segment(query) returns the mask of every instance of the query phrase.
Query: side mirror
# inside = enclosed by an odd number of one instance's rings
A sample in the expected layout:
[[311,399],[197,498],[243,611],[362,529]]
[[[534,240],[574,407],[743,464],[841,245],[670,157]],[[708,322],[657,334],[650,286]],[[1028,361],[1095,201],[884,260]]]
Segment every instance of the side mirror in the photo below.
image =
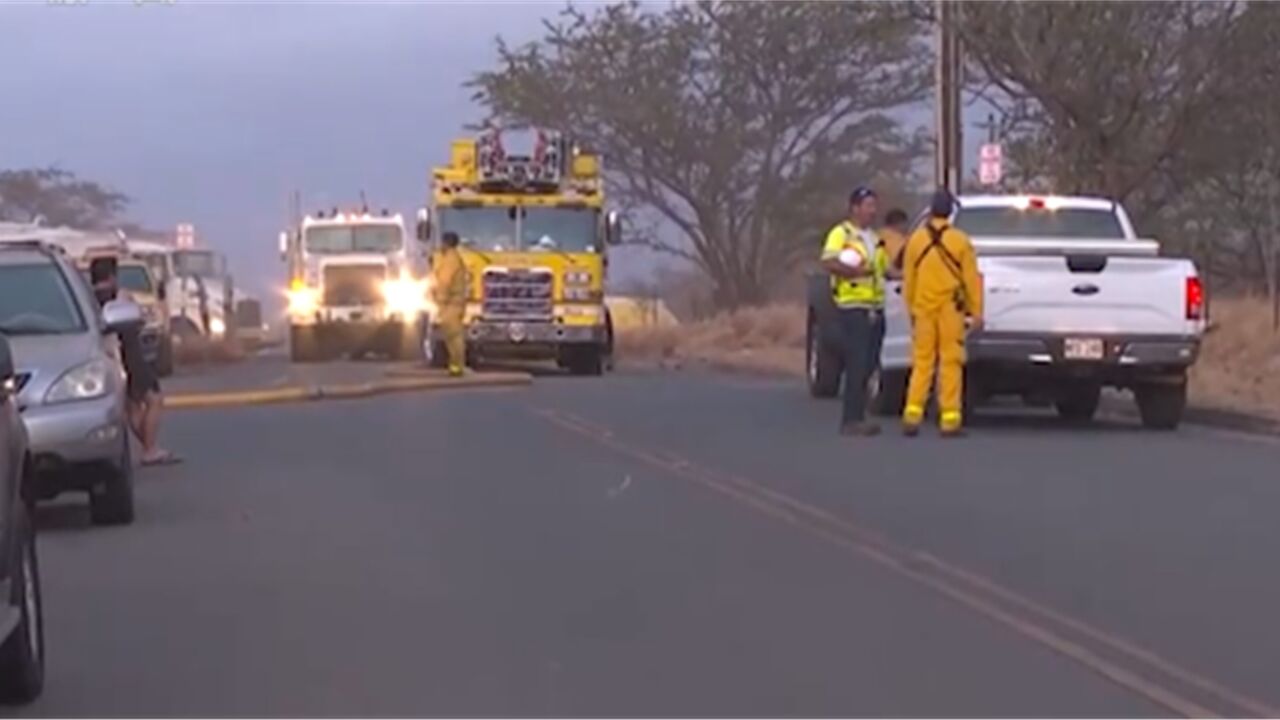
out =
[[620,244],[622,239],[621,228],[621,219],[618,211],[609,211],[606,216],[605,231],[605,235],[606,243],[610,245],[616,245]]
[[429,209],[424,207],[417,210],[416,236],[417,240],[422,243],[426,243],[429,241],[431,232],[431,221]]
[[10,345],[4,336],[0,335],[0,401],[6,400],[16,393],[16,368]]
[[130,300],[117,299],[107,302],[103,307],[102,314],[107,333],[117,333],[130,329],[142,326],[144,322],[140,306]]
[[279,248],[279,252],[283,260],[287,256],[289,248],[289,234],[285,231],[281,231],[278,238]]

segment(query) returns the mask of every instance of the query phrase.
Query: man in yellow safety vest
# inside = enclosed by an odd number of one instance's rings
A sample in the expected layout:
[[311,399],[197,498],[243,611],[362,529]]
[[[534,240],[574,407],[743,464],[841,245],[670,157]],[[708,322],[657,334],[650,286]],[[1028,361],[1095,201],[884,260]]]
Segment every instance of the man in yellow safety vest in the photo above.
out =
[[877,214],[877,196],[870,188],[862,186],[855,189],[849,197],[849,216],[831,229],[826,238],[821,256],[822,266],[831,276],[831,289],[838,312],[844,362],[844,397],[841,427],[841,434],[857,436],[878,435],[880,427],[866,419],[869,380],[879,363],[884,331],[884,281],[889,260],[884,244],[873,228]]

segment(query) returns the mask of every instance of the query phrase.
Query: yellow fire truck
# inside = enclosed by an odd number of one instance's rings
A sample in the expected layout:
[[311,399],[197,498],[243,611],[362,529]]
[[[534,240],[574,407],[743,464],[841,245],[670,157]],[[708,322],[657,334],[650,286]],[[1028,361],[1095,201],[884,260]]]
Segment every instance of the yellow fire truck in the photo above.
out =
[[[468,273],[469,294],[465,317],[468,358],[471,362],[491,358],[551,359],[574,374],[599,375],[612,364],[613,327],[604,299],[608,246],[620,241],[618,213],[606,211],[599,156],[582,150],[560,133],[542,130],[527,132],[536,138],[531,153],[509,155],[500,131],[489,130],[477,138],[453,141],[448,166],[434,168],[431,181],[431,206],[418,211],[417,237],[434,249],[445,232],[457,232]],[[433,326],[427,352],[432,365],[441,366],[446,360],[441,335]]]

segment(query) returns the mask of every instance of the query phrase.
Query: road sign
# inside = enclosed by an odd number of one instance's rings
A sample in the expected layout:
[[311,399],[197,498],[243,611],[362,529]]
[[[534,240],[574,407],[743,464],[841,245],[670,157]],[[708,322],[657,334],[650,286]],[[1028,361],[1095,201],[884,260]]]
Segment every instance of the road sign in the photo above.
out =
[[979,179],[982,184],[990,186],[998,184],[1002,176],[1002,167],[999,161],[992,162],[984,160],[980,162],[979,171]]
[[980,146],[979,157],[979,179],[982,184],[990,186],[998,184],[1002,176],[1002,146],[997,143],[987,143]]
[[175,235],[175,243],[178,248],[190,248],[194,247],[194,225],[185,223],[177,225]]

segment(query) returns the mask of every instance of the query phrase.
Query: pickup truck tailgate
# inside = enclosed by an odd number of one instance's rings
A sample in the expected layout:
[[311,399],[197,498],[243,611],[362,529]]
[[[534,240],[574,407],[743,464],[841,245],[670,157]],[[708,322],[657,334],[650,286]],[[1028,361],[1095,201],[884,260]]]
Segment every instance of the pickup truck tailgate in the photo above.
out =
[[980,250],[979,269],[983,278],[986,330],[994,332],[1031,332],[1145,335],[1186,335],[1196,332],[1195,323],[1186,318],[1187,279],[1196,273],[1188,261],[1156,257],[1089,257],[1018,255],[982,256]]

